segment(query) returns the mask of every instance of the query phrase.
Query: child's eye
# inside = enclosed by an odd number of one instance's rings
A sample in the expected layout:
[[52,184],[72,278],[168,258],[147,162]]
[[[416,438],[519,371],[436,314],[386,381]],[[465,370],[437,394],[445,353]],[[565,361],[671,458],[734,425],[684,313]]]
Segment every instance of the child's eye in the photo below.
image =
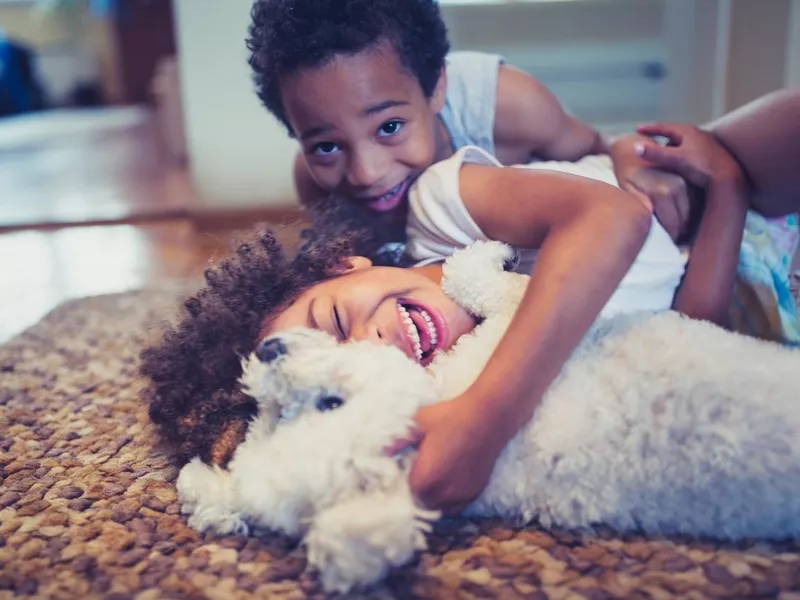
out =
[[335,152],[339,149],[338,145],[332,142],[322,142],[313,147],[312,153],[317,155],[324,156],[329,155]]
[[338,310],[334,304],[333,308],[335,327],[337,332],[341,337],[342,342],[347,339]]
[[379,128],[378,135],[380,137],[387,137],[395,135],[401,131],[404,125],[404,122],[397,120],[392,120],[385,123]]

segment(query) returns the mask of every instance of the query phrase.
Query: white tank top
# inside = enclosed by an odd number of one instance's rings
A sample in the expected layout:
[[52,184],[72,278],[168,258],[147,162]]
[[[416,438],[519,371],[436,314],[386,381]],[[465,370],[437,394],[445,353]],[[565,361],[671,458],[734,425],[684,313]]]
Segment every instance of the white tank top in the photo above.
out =
[[[443,261],[455,251],[476,241],[488,239],[469,214],[460,196],[459,175],[462,164],[478,164],[507,168],[543,169],[574,174],[618,186],[609,157],[592,155],[575,162],[547,161],[512,167],[504,167],[492,156],[480,148],[469,146],[459,149],[451,158],[434,165],[423,173],[409,192],[409,215],[407,225],[407,252],[418,267]],[[685,271],[687,257],[674,243],[660,223],[653,217],[649,235],[634,263],[603,310],[601,316],[645,310],[650,311],[666,310],[671,308],[674,297]],[[521,260],[516,269],[518,273],[530,274],[536,258],[537,249],[516,248]]]

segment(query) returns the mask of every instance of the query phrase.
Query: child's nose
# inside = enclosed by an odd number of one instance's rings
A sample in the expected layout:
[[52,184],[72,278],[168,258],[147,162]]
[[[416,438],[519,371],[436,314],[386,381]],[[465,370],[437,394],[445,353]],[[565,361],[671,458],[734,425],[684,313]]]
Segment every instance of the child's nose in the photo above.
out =
[[377,150],[369,152],[361,152],[354,155],[347,176],[348,181],[352,186],[362,188],[368,188],[377,185],[384,177],[387,170],[387,162],[385,154]]
[[355,328],[351,331],[350,338],[356,341],[367,341],[378,344],[386,344],[388,343],[377,325],[372,323],[369,323],[362,327]]

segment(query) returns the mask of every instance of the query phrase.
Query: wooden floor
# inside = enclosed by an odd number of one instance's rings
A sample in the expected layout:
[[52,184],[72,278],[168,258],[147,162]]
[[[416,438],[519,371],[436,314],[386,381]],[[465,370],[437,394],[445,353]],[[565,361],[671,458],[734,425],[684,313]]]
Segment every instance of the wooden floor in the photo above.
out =
[[[128,290],[170,281],[200,276],[209,257],[225,251],[227,244],[225,231],[218,235],[198,234],[184,214],[193,201],[186,169],[169,164],[147,119],[135,111],[121,111],[115,114],[54,114],[0,123],[0,254],[4,263],[0,280],[0,343],[22,331],[67,299]],[[88,224],[101,222],[113,224],[62,227],[65,223]]]
[[185,169],[164,167],[170,164],[169,154],[159,138],[152,114],[143,108],[116,108],[95,110],[60,110],[33,114],[0,121],[0,226],[3,230],[33,226],[122,221],[133,218],[162,218],[183,216],[192,200]]
[[48,312],[66,300],[92,295],[119,292],[157,284],[200,276],[210,255],[218,250],[211,244],[202,244],[190,223],[186,219],[129,225],[66,228],[55,231],[25,231],[0,234],[0,256],[4,256],[3,276],[0,280],[0,343],[35,323]]

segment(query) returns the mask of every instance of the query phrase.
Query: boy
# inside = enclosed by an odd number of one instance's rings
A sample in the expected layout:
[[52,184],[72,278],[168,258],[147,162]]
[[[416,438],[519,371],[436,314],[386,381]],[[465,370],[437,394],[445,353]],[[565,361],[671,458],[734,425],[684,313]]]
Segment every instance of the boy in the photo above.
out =
[[[566,113],[549,90],[534,78],[505,64],[499,56],[474,52],[448,53],[450,43],[436,2],[432,0],[325,0],[317,3],[304,0],[259,0],[254,4],[248,44],[259,97],[302,146],[295,164],[295,180],[302,204],[316,212],[335,198],[355,206],[371,221],[373,228],[387,232],[388,239],[402,240],[407,188],[425,168],[448,157],[464,145],[478,146],[508,166],[538,159],[569,161],[610,151],[600,133]],[[645,170],[633,177],[622,171],[617,174],[624,187],[647,204],[646,193],[660,200],[665,226],[673,234],[681,227],[668,203],[685,201],[685,189],[680,178],[664,173],[659,180]],[[364,56],[353,73],[342,73],[336,68],[337,56]],[[319,71],[330,71],[313,85],[306,76]],[[620,146],[630,163],[640,163],[628,146]],[[422,101],[410,104],[407,94],[413,90]]]

